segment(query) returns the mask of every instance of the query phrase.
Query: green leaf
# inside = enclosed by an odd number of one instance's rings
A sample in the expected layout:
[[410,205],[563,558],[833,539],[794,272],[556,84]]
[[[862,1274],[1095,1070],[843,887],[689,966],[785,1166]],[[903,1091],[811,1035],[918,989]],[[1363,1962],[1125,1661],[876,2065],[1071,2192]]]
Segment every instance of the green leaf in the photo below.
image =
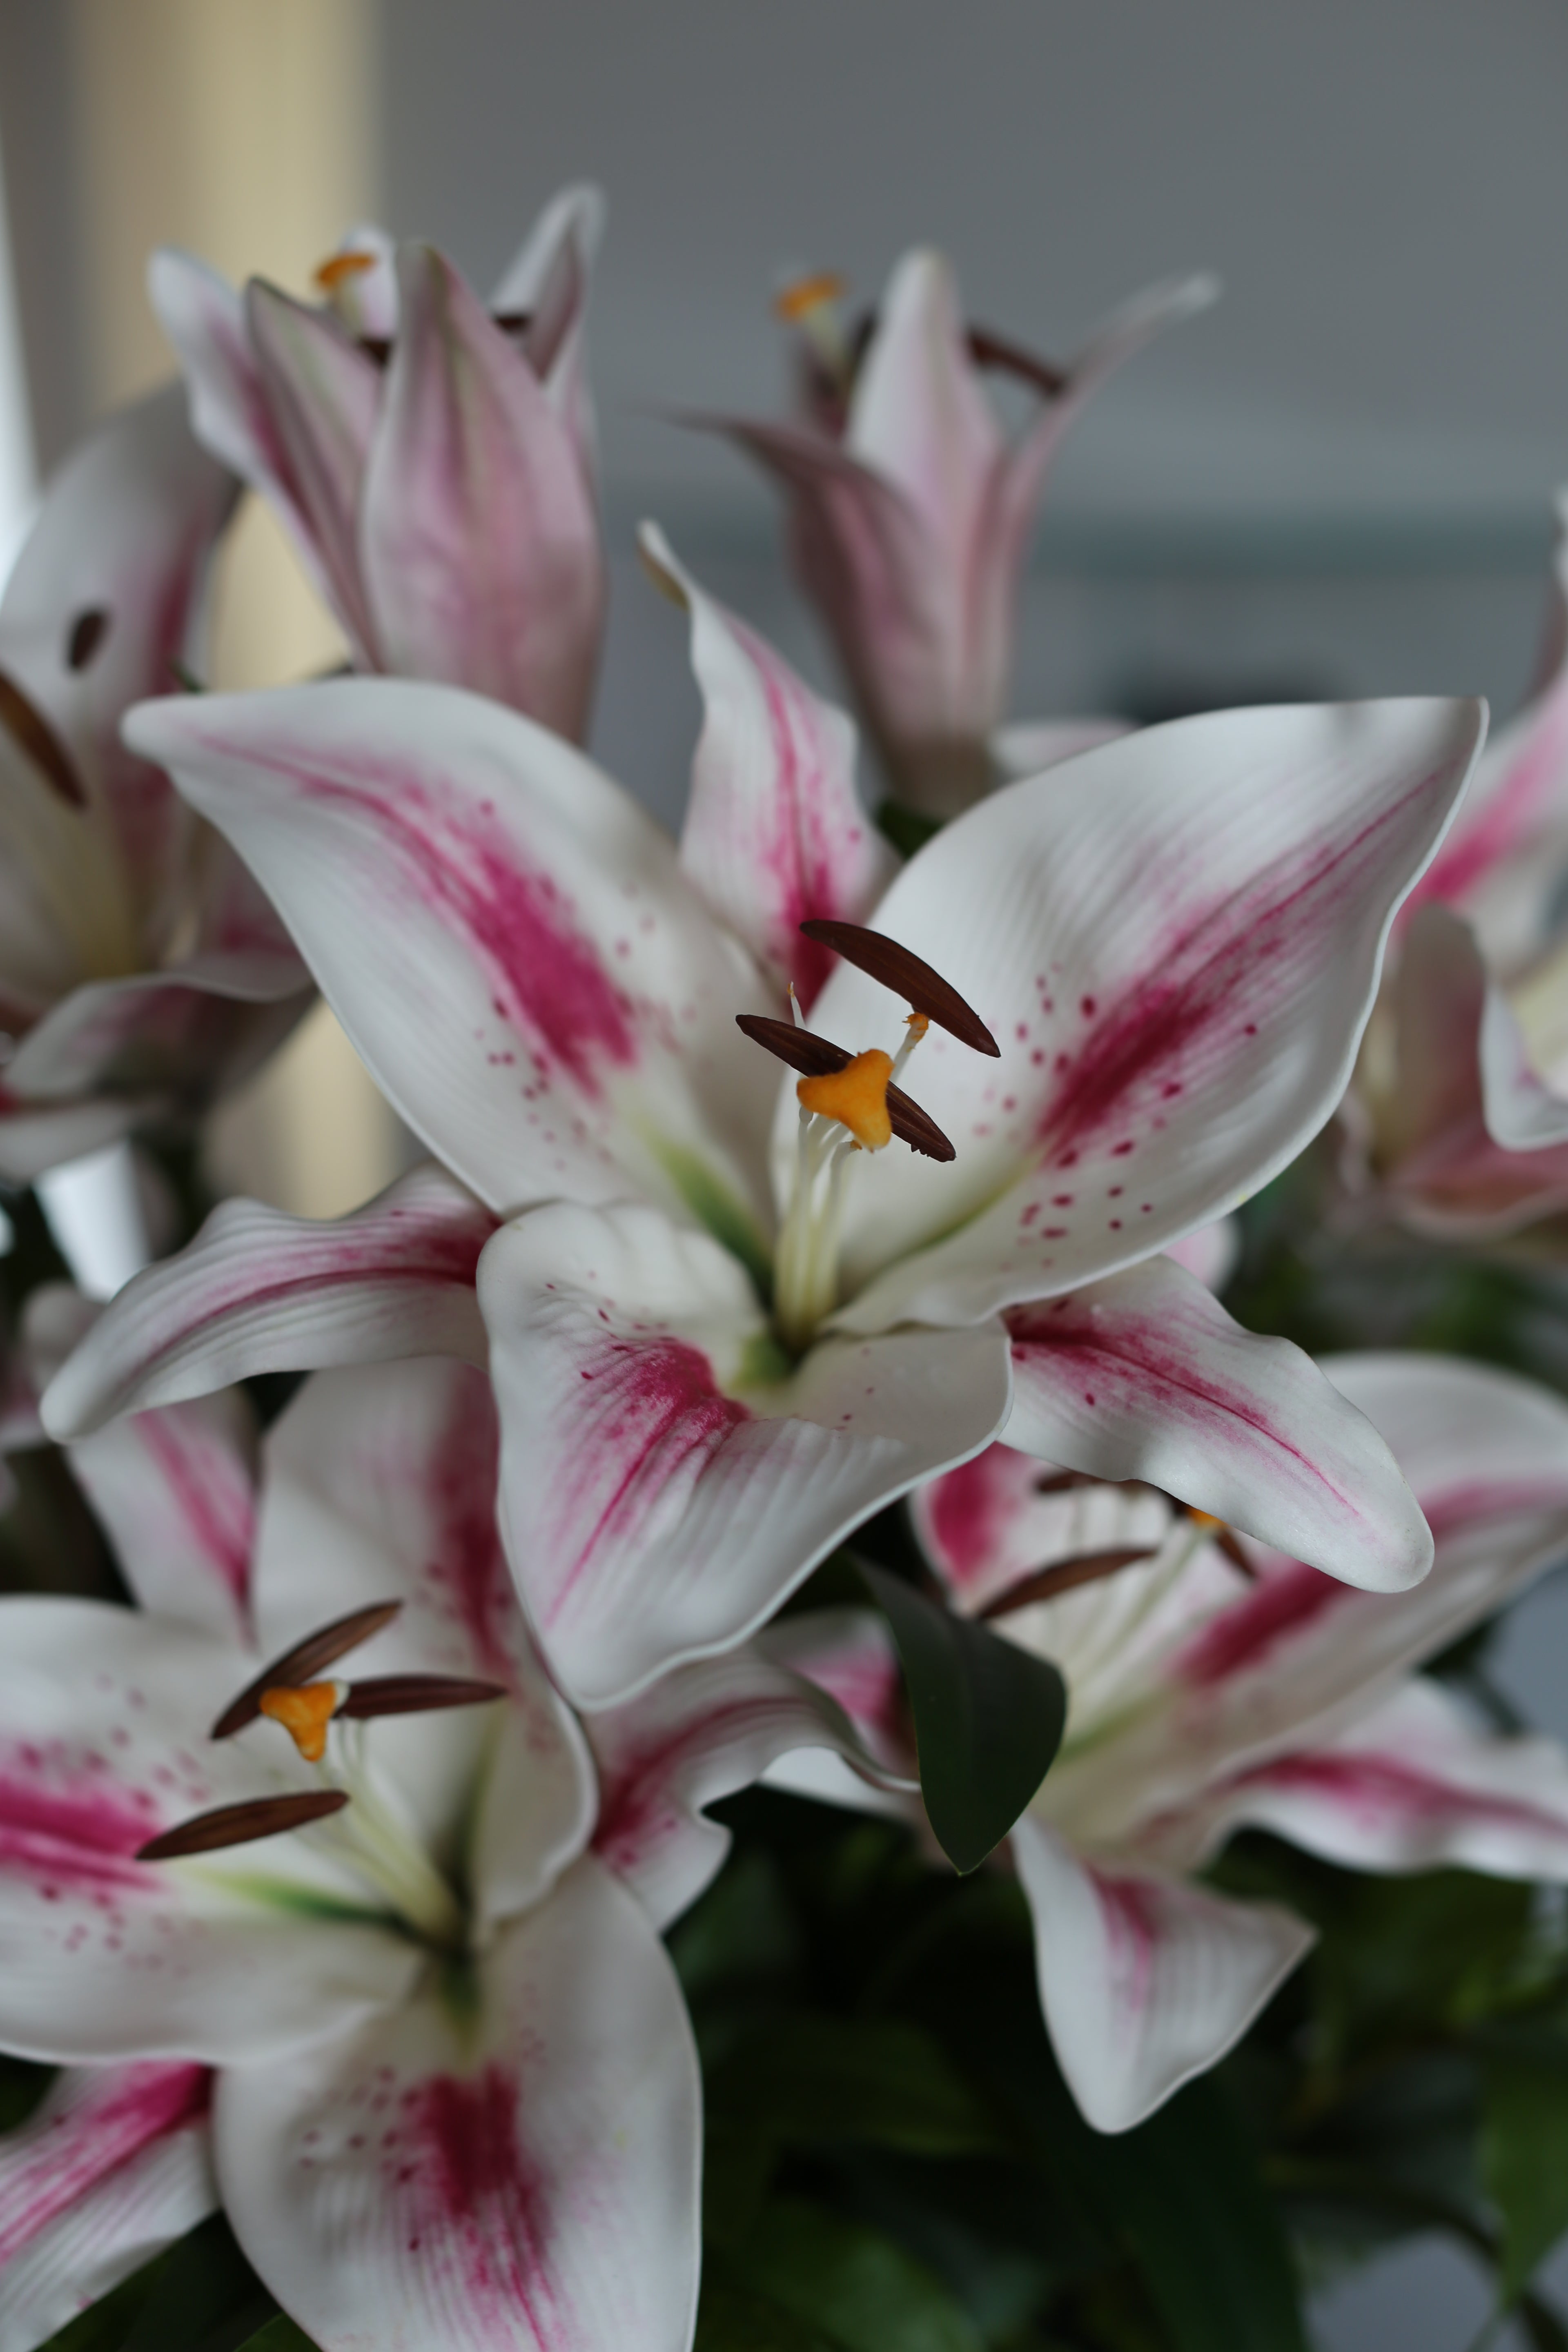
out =
[[1034,1797],[1059,1748],[1066,1717],[1066,1686],[1056,1666],[1025,1653],[981,1623],[965,1620],[923,1598],[903,1580],[867,1563],[860,1571],[889,1622],[900,1657],[912,1712],[924,1804],[934,1834],[959,1873],[969,1873],[987,1858]]
[[205,2352],[208,2338],[223,2328],[225,2347],[239,2342],[275,2314],[277,2306],[242,2253],[223,2214],[210,2216],[174,2249],[160,2279],[123,2341],[122,2352]]
[[829,2338],[775,2303],[712,2274],[711,2267],[705,2273],[693,2352],[836,2352]]
[[709,2082],[709,2111],[739,2116],[783,2144],[809,2147],[858,2143],[927,2156],[1009,2154],[1016,2144],[932,2034],[917,2025],[887,2019],[847,2019],[802,2011],[766,2021],[711,2072]]
[[1551,2249],[1568,2230],[1568,2042],[1542,2033],[1521,2041],[1517,2048],[1490,2052],[1484,2063],[1480,2162],[1483,2185],[1501,2221],[1499,2292],[1505,2305],[1515,2299]]
[[318,2352],[314,2343],[297,2324],[281,2312],[268,2320],[256,2334],[248,2336],[234,2347],[234,2352]]
[[982,2352],[982,2341],[971,2320],[932,2272],[881,2233],[802,2199],[777,2199],[769,2204],[745,2244],[729,2260],[730,2273],[742,2288],[777,2308],[842,2352]]
[[889,796],[884,799],[877,810],[875,821],[879,830],[904,858],[911,857],[942,830],[944,820],[928,815]]

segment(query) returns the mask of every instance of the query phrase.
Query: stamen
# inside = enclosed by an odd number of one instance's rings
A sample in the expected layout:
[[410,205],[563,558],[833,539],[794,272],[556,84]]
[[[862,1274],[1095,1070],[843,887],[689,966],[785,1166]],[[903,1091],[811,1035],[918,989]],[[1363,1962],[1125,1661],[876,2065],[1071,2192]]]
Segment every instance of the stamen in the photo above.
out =
[[775,293],[773,305],[774,315],[784,323],[796,325],[803,323],[814,313],[842,299],[847,289],[844,278],[832,271],[817,271],[794,279]]
[[795,1091],[802,1108],[842,1124],[863,1149],[874,1151],[885,1147],[893,1134],[886,1096],[893,1067],[892,1058],[881,1049],[872,1048],[853,1056],[837,1071],[799,1079]]
[[208,1811],[153,1838],[137,1850],[136,1860],[161,1861],[257,1841],[313,1823],[343,1810],[351,1801],[343,1790],[319,1790],[240,1801]]
[[975,1051],[998,1058],[1001,1051],[991,1032],[956,990],[921,959],[900,943],[860,925],[814,918],[798,926],[803,935],[827,947],[909,1003],[912,1007]]
[[371,253],[352,249],[333,254],[322,261],[313,272],[313,282],[324,293],[331,295],[345,282],[374,268],[376,257]]
[[30,760],[60,799],[75,809],[86,809],[89,798],[68,751],[47,718],[15,681],[0,670],[0,725]]
[[325,1626],[270,1663],[229,1705],[213,1726],[210,1737],[216,1739],[230,1738],[260,1715],[262,1695],[270,1688],[299,1687],[317,1679],[324,1668],[389,1624],[401,1612],[403,1601],[396,1600],[363,1608]]
[[272,1686],[262,1692],[258,1703],[259,1714],[279,1724],[288,1732],[304,1760],[319,1764],[325,1755],[329,1725],[348,1696],[348,1685],[332,1680],[321,1680],[301,1687]]
[[[855,1058],[845,1049],[808,1030],[764,1016],[742,1014],[735,1017],[742,1034],[808,1078],[842,1070]],[[953,1145],[926,1111],[891,1082],[886,1090],[886,1103],[893,1135],[922,1155],[943,1163],[957,1157]]]
[[379,1717],[489,1703],[510,1696],[506,1686],[499,1683],[435,1675],[410,1674],[373,1678],[348,1685],[335,1712],[343,1718],[368,1719]]
[[74,673],[79,673],[90,664],[109,631],[110,621],[110,611],[100,605],[83,609],[75,615],[67,636],[66,656],[68,667]]
[[979,1613],[984,1620],[991,1620],[1055,1598],[1069,1590],[1112,1575],[1127,1566],[1157,1558],[1159,1547],[1125,1547],[1080,1555],[1055,1563],[1026,1577],[985,1605]]
[[1213,1515],[1192,1507],[1178,1505],[1204,1538],[1215,1545],[1247,1580],[1256,1580],[1258,1571],[1235,1534],[1226,1523]]
[[966,336],[970,355],[976,364],[1016,375],[1046,399],[1054,399],[1066,390],[1071,379],[1070,372],[984,328],[971,327]]

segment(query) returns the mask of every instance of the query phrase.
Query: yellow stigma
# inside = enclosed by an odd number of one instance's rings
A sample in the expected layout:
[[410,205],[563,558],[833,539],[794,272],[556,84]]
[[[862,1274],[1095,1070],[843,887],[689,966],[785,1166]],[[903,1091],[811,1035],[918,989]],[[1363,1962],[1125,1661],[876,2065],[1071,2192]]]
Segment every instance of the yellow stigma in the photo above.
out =
[[1188,1506],[1188,1516],[1192,1523],[1205,1533],[1224,1528],[1226,1523],[1215,1516]]
[[785,323],[796,324],[817,310],[840,299],[847,291],[846,281],[837,273],[823,271],[809,274],[791,282],[775,294],[773,305],[775,316]]
[[930,1024],[928,1016],[917,1011],[912,1011],[906,1018],[905,1024],[910,1034],[910,1045],[922,1040],[928,1032]]
[[311,1763],[321,1762],[325,1753],[328,1727],[345,1696],[345,1685],[334,1680],[322,1680],[302,1686],[274,1686],[265,1690],[258,1702],[261,1714],[279,1724],[289,1734],[302,1757]]
[[331,255],[321,263],[313,273],[313,281],[321,291],[331,295],[342,283],[375,268],[375,257],[366,252],[349,250]]
[[864,1149],[874,1151],[887,1145],[892,1134],[886,1094],[893,1067],[891,1056],[876,1047],[855,1055],[840,1070],[798,1080],[796,1097],[803,1109],[841,1123]]

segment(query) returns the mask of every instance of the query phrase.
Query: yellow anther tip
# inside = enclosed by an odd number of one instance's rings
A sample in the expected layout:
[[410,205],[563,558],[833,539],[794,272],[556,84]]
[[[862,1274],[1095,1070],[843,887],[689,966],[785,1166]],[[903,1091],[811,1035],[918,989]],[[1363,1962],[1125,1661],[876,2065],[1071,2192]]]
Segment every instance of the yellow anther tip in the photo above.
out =
[[930,1023],[928,1016],[917,1011],[912,1011],[906,1018],[906,1025],[916,1042],[923,1038],[929,1030]]
[[859,1145],[872,1151],[883,1148],[890,1139],[892,1131],[887,1103],[887,1091],[893,1066],[890,1055],[874,1047],[856,1055],[837,1071],[798,1080],[796,1091],[801,1108],[842,1124]]
[[323,1680],[301,1686],[272,1686],[263,1692],[258,1702],[260,1713],[281,1726],[290,1736],[306,1761],[320,1762],[325,1755],[328,1727],[346,1695],[346,1685],[333,1680]]
[[826,271],[808,274],[784,287],[773,298],[774,315],[785,323],[795,323],[826,303],[839,299],[847,290],[846,281],[837,273]]
[[331,255],[321,263],[313,273],[313,282],[321,291],[331,294],[340,284],[375,267],[375,256],[363,251],[350,250]]

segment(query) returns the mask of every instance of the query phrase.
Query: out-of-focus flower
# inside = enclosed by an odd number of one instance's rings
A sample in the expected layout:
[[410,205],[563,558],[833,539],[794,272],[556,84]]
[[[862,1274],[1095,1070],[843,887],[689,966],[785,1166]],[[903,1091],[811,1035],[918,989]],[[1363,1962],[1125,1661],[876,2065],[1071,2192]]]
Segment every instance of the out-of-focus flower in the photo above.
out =
[[357,667],[453,682],[500,699],[575,740],[586,732],[606,591],[595,508],[582,341],[588,273],[604,209],[596,191],[574,187],[549,206],[486,308],[441,255],[417,243],[394,249],[381,231],[357,231],[319,272],[326,301],[309,307],[253,278],[241,295],[194,257],[168,249],[152,262],[151,296],[189,379],[194,428],[209,447],[276,508],[344,631]]
[[[1212,278],[1194,276],[1151,288],[1115,313],[1064,370],[965,323],[952,268],[938,253],[916,249],[898,263],[876,316],[852,332],[838,323],[839,281],[825,275],[803,280],[780,298],[781,311],[799,330],[803,415],[794,424],[709,419],[759,460],[785,492],[795,568],[826,622],[897,796],[926,814],[946,817],[979,798],[1000,772],[1016,775],[1061,755],[1064,741],[1099,740],[1116,730],[1104,720],[994,738],[1005,717],[1018,582],[1047,467],[1067,428],[1100,384],[1160,330],[1209,305],[1218,290]],[[1027,387],[1038,412],[1016,441],[1007,439],[984,388],[983,370],[1001,369]]]
[[[1237,1541],[1148,1490],[1085,1486],[1001,1445],[916,1494],[914,1525],[955,1606],[1061,1667],[1069,1694],[1063,1749],[1008,1843],[1033,1916],[1041,2003],[1063,2071],[1087,2118],[1105,2131],[1128,2128],[1231,2047],[1311,1943],[1311,1929],[1280,1907],[1221,1897],[1194,1875],[1237,1828],[1252,1823],[1347,1866],[1395,1874],[1454,1864],[1499,1875],[1568,1881],[1568,1756],[1552,1741],[1482,1731],[1442,1685],[1410,1673],[1508,1599],[1568,1546],[1568,1411],[1551,1394],[1512,1376],[1438,1356],[1371,1356],[1334,1359],[1330,1377],[1384,1432],[1426,1511],[1437,1542],[1435,1567],[1418,1590],[1397,1595],[1361,1593],[1306,1565]],[[816,1636],[809,1615],[789,1621],[790,1663],[833,1692],[892,1767],[900,1759],[896,1665],[879,1620],[826,1621]],[[856,1803],[859,1783],[792,1759],[773,1769],[784,1784]]]
[[310,979],[249,876],[220,838],[197,821],[159,769],[121,743],[120,723],[131,704],[173,688],[185,667],[202,667],[211,556],[234,504],[233,480],[191,437],[178,386],[126,409],[70,458],[52,482],[0,599],[0,1015],[6,1059],[0,1074],[0,1173],[20,1181],[120,1137],[142,1121],[197,1108],[255,1066],[304,1009]]
[[[0,2046],[72,2063],[50,2111],[0,2150],[0,2343],[26,2347],[221,2198],[245,2249],[282,2304],[328,2351],[407,2336],[489,2347],[504,2310],[508,2340],[555,2348],[688,2343],[697,2280],[698,2073],[680,1998],[656,1931],[712,1876],[727,1841],[699,1810],[805,1739],[866,1759],[837,1706],[784,1669],[760,1663],[717,1716],[700,1676],[674,1676],[658,1703],[601,1718],[599,1789],[582,1735],[537,1668],[493,1524],[498,1431],[486,1383],[468,1366],[429,1360],[320,1377],[272,1431],[258,1481],[253,1432],[237,1392],[123,1420],[73,1449],[73,1465],[116,1544],[141,1610],[32,1599],[1,1601]],[[201,2129],[211,2095],[216,2189]],[[182,1859],[142,1852],[170,1831]]]

